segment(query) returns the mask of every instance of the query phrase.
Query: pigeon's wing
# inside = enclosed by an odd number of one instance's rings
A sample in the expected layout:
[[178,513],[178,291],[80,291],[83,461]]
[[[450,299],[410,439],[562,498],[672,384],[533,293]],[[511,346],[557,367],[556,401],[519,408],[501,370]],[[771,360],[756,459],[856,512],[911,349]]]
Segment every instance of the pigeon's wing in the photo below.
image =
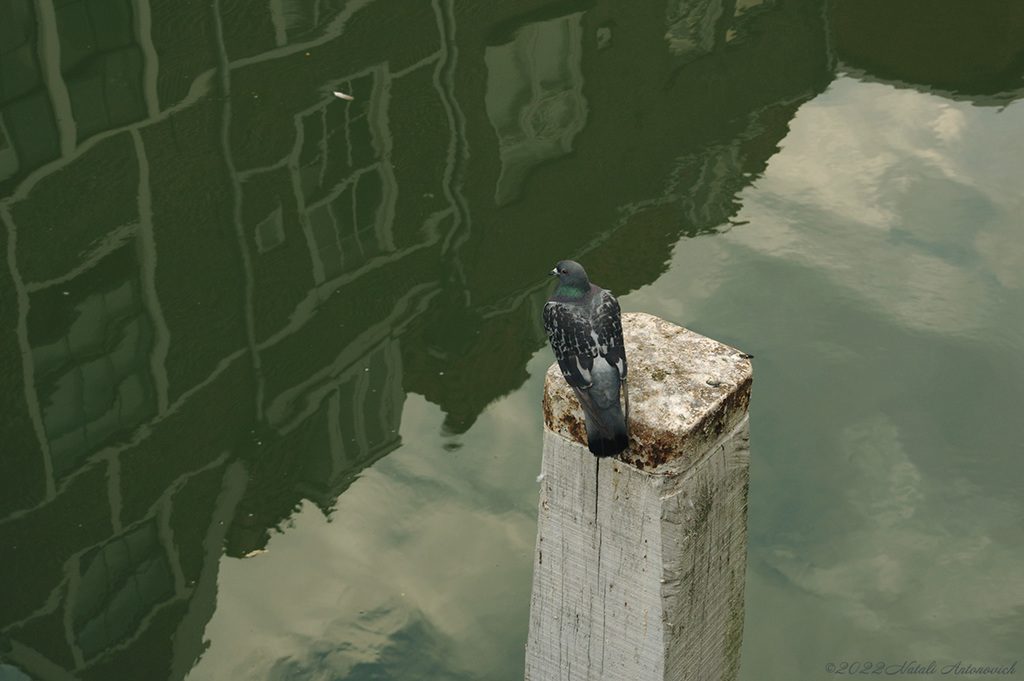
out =
[[586,422],[596,429],[603,438],[614,439],[614,434],[606,421],[603,417],[599,407],[595,403],[589,392],[574,387],[573,390],[577,397],[584,411]]
[[565,379],[572,388],[583,390],[589,389],[593,384],[591,374],[594,358],[598,353],[597,343],[586,319],[580,315],[576,307],[556,302],[548,302],[543,309],[544,326],[557,361]]
[[596,335],[594,343],[603,357],[618,370],[621,377],[625,378],[627,370],[621,318],[621,312],[618,302],[612,294],[605,290],[601,290],[597,301],[592,319],[593,331]]
[[548,302],[543,309],[544,326],[563,376],[578,398],[587,416],[601,433],[611,437],[611,431],[589,393],[593,383],[591,372],[595,358],[599,353],[599,347],[589,323],[579,312],[579,307],[556,302]]
[[629,417],[629,406],[628,383],[624,374],[621,378],[621,387],[622,391],[624,420],[628,429]]
[[602,290],[596,308],[593,321],[594,330],[597,336],[596,344],[600,355],[618,370],[622,391],[624,415],[628,424],[628,389],[626,379],[628,370],[623,337],[620,306],[614,296],[606,290]]

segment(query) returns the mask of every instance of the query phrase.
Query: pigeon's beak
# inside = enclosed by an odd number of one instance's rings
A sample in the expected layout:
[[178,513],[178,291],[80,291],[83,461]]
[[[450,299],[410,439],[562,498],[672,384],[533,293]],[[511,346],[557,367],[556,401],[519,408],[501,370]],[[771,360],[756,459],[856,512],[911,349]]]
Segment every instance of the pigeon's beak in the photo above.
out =
[[553,268],[549,273],[549,275],[558,275],[558,271],[557,267],[555,268]]

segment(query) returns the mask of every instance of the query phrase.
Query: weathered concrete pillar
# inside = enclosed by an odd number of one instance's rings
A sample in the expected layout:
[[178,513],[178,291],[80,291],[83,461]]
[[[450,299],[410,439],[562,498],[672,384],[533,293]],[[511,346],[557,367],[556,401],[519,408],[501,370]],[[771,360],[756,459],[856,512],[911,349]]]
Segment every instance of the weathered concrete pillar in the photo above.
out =
[[743,626],[749,443],[747,412],[753,375],[748,355],[647,314],[622,315],[629,370],[630,423],[631,445],[620,459],[597,459],[586,449],[582,410],[555,364],[547,372],[544,399],[545,428],[538,529],[525,678],[532,681],[615,680],[631,681],[735,679],[738,673]]

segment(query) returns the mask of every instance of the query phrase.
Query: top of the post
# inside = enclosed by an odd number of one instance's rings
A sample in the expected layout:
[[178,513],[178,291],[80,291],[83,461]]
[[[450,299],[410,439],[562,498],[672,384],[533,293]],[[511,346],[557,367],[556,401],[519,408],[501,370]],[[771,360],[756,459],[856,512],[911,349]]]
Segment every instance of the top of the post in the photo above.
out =
[[[688,468],[722,436],[730,431],[745,417],[750,399],[752,368],[748,356],[733,348],[648,314],[624,312],[622,319],[628,369],[630,447],[620,455],[623,461],[651,473],[668,474],[680,472]],[[543,406],[546,429],[582,444],[586,442],[584,416],[577,400],[555,363],[551,365],[546,376]]]

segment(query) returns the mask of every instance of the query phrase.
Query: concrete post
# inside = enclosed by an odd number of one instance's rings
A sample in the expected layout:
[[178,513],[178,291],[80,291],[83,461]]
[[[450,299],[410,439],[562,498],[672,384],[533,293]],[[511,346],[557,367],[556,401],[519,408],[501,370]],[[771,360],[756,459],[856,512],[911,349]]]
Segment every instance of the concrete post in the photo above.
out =
[[619,459],[597,459],[586,449],[582,411],[555,364],[547,372],[543,405],[545,424],[539,516],[525,678],[531,681],[616,680],[631,681],[674,680],[712,681],[737,678],[743,627],[749,449],[748,408],[753,375],[748,355],[647,314],[622,315],[629,370],[631,447]]

